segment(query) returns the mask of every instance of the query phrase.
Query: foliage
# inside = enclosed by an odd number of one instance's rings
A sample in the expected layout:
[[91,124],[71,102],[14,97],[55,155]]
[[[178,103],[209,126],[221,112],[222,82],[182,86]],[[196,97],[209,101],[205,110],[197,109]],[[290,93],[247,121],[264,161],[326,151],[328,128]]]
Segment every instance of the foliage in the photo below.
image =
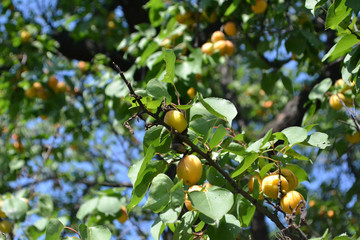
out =
[[[159,239],[167,234],[174,239],[221,239],[256,238],[252,227],[258,223],[257,213],[266,216],[270,222],[271,236],[283,239],[354,239],[360,234],[358,192],[360,182],[358,142],[357,135],[360,129],[357,111],[358,100],[360,57],[358,22],[360,6],[356,0],[293,0],[289,1],[271,0],[263,1],[261,11],[254,11],[254,5],[262,1],[247,0],[239,1],[220,0],[178,1],[157,0],[125,1],[18,1],[4,0],[0,6],[0,145],[0,200],[0,220],[11,221],[11,233],[2,235],[9,239],[112,239],[132,239],[141,237]],[[292,171],[300,183],[296,189],[304,198],[308,206],[287,214],[279,205],[284,193],[279,189],[276,200],[263,195],[260,182],[254,181],[253,191],[249,191],[248,180],[257,173],[261,179],[270,174],[279,174],[282,167]],[[204,165],[199,185],[211,184],[206,191],[191,191],[176,175],[176,167],[181,158],[194,153]],[[211,35],[216,31],[224,31],[225,23],[233,22],[231,35],[225,38],[236,48],[233,55],[218,47]],[[187,128],[180,133],[164,120],[165,113],[174,109],[184,112]],[[337,96],[341,104],[335,111],[329,102],[330,96]],[[186,195],[195,210],[187,211],[184,205]],[[332,170],[325,176],[316,173],[323,168]],[[211,49],[204,51],[201,46],[210,42]],[[267,229],[261,229],[267,235]]]

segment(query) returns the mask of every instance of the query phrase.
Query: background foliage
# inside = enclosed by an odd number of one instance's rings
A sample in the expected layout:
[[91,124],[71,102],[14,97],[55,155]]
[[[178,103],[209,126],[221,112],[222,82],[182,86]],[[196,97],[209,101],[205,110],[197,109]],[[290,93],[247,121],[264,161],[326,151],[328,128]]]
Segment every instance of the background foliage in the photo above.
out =
[[[174,179],[174,165],[167,164],[182,157],[170,149],[173,136],[161,126],[154,126],[145,131],[145,123],[138,118],[129,122],[134,133],[122,124],[141,109],[129,96],[129,90],[111,63],[118,64],[150,112],[155,113],[165,96],[167,104],[186,111],[189,139],[202,150],[212,150],[220,165],[234,178],[241,189],[247,190],[247,180],[257,171],[264,175],[273,166],[259,156],[269,147],[269,142],[284,141],[287,153],[277,159],[294,171],[302,183],[299,188],[307,200],[307,224],[301,228],[309,237],[331,239],[345,232],[349,237],[359,235],[360,209],[358,199],[360,182],[358,141],[348,137],[360,131],[357,123],[359,56],[360,34],[357,29],[360,6],[357,0],[287,0],[269,0],[265,13],[256,14],[251,10],[252,0],[146,1],[47,1],[3,0],[0,6],[0,175],[0,189],[4,219],[13,224],[9,239],[37,239],[46,234],[46,239],[72,238],[91,239],[113,239],[157,238],[162,234],[163,239],[190,238],[189,228],[197,217],[210,225],[205,233],[212,239],[225,238],[234,239],[240,235],[242,239],[271,239],[279,236],[277,227],[235,191],[214,166],[205,165],[201,184],[206,180],[219,187],[208,193],[194,193],[190,195],[195,207],[205,214],[199,217],[197,212],[181,212],[184,196],[183,185]],[[227,38],[235,45],[235,55],[222,57],[217,51],[210,56],[201,51],[202,44],[210,40],[211,34],[229,21],[235,22],[238,30],[235,36]],[[341,91],[349,101],[349,106],[337,111],[329,106],[329,97]],[[65,90],[57,90],[48,85],[52,75],[65,84]],[[123,215],[122,206],[127,206],[130,219],[122,224],[116,219]],[[43,86],[32,98],[28,95],[35,82]],[[192,86],[198,95],[194,98],[187,93]],[[191,16],[186,22],[178,18],[186,13]],[[197,222],[194,231],[201,232],[203,226]],[[345,81],[345,85],[335,85],[339,77]],[[207,208],[201,200],[209,194]],[[222,207],[213,199],[221,195]],[[216,211],[209,211],[210,206],[219,206]],[[278,214],[280,221],[285,224],[284,216]],[[157,203],[152,197],[163,197]],[[153,118],[143,115],[150,122],[154,122]],[[23,199],[29,199],[29,206]]]

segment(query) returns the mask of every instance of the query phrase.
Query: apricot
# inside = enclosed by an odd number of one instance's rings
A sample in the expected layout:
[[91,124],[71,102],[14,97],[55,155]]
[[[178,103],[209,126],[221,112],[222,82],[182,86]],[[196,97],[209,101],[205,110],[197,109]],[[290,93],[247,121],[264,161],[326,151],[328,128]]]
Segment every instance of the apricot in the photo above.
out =
[[10,233],[11,231],[12,225],[9,221],[5,220],[4,220],[0,222],[0,232],[6,233]]
[[115,29],[116,27],[115,23],[113,23],[115,22],[111,20],[107,22],[107,25],[109,29]]
[[190,87],[187,91],[188,96],[192,99],[196,96],[196,92],[194,88],[192,87]]
[[121,209],[121,215],[117,220],[121,223],[123,223],[128,220],[128,217],[127,210],[125,206],[122,206]]
[[[188,190],[189,194],[191,192],[198,191],[202,191],[206,192],[208,191],[205,186],[203,187],[199,185],[195,185],[191,186]],[[185,206],[188,210],[188,211],[192,211],[194,209],[192,205],[190,200],[188,198],[188,193],[186,193],[185,196],[185,202],[184,200]]]
[[315,206],[316,205],[316,201],[314,200],[310,200],[309,203],[309,207],[311,208]]
[[235,48],[232,42],[228,40],[226,40],[226,49],[225,54],[229,56],[233,55],[235,51]]
[[331,220],[335,215],[335,214],[334,210],[328,210],[327,213],[328,216]]
[[198,157],[194,155],[188,155],[181,159],[177,166],[177,175],[180,181],[182,179],[185,184],[189,186],[191,186],[197,183],[200,179],[202,175],[202,164]]
[[55,91],[57,86],[58,82],[57,78],[53,75],[51,76],[50,76],[48,81],[48,85],[51,89]]
[[13,145],[15,150],[20,153],[23,153],[25,149],[24,145],[19,141],[15,141]]
[[[288,182],[289,186],[288,190],[295,190],[295,189],[298,185],[298,179],[296,175],[290,170],[288,169],[282,168],[281,171],[281,175],[285,177]],[[278,170],[274,172],[274,175],[278,175],[279,171]]]
[[170,110],[165,114],[164,121],[165,123],[180,133],[184,131],[187,127],[187,122],[184,116],[180,111],[174,110]]
[[89,67],[88,68],[88,64],[84,61],[79,61],[78,64],[78,68],[79,68],[82,73],[83,71],[83,73],[87,71]]
[[[248,184],[248,188],[250,193],[253,193],[253,189],[255,180],[255,178],[257,182],[258,180],[259,187],[260,189],[261,187],[262,182],[259,174],[256,174],[254,175],[249,179]],[[259,197],[260,200],[264,198],[262,194],[260,194]],[[259,188],[259,194],[261,192]]]
[[212,54],[214,50],[213,47],[213,43],[209,42],[207,42],[203,44],[201,48],[202,52],[209,55],[213,55]]
[[221,56],[225,55],[227,52],[227,45],[226,40],[220,40],[216,42],[215,41],[213,48],[214,46],[214,50],[218,50]]
[[56,88],[56,92],[59,93],[63,93],[67,91],[67,86],[65,82],[58,82]]
[[[334,94],[330,97],[329,102],[330,106],[335,110],[340,110],[343,106],[341,102],[342,101],[345,102],[345,96],[341,93],[336,94],[338,95]],[[341,98],[341,101],[340,100]]]
[[30,87],[25,90],[25,95],[26,97],[31,99],[35,97],[36,95],[36,90],[32,87]]
[[355,143],[359,143],[360,141],[360,133],[358,132],[357,131],[354,135],[346,134],[345,136],[348,142],[355,144]]
[[[297,216],[300,212],[301,206],[304,206],[305,208],[305,201],[303,196],[298,192],[293,190],[294,191],[290,191],[281,199],[280,204],[281,207],[286,213],[291,214],[295,209],[295,213]],[[302,203],[300,202],[303,201]]]
[[256,4],[251,6],[252,11],[256,14],[260,14],[264,12],[265,12],[265,9],[266,11],[268,5],[266,1],[264,0],[256,0]]
[[215,31],[212,35],[211,37],[211,41],[214,43],[221,40],[225,40],[225,36],[223,32],[219,31]]
[[[262,190],[262,192],[268,196],[269,197],[275,199],[277,198],[279,189],[278,190],[279,180],[279,176],[277,175],[268,175],[270,176],[266,176],[262,181],[262,186],[261,184]],[[280,175],[281,183],[281,189],[282,193],[284,193],[288,191],[289,186],[288,182],[285,177],[281,176]]]
[[31,37],[31,33],[29,32],[30,31],[25,30],[21,31],[20,36],[22,43],[26,43],[30,41]]
[[235,36],[237,33],[237,28],[235,23],[233,22],[227,22],[224,26],[224,32],[229,36]]

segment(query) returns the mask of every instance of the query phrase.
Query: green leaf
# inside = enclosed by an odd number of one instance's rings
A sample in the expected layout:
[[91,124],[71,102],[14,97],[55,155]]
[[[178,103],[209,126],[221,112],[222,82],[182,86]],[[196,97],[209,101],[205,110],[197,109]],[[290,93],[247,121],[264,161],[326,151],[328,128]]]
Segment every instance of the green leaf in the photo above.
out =
[[163,81],[165,82],[172,83],[174,82],[175,74],[175,63],[176,57],[173,51],[169,50],[168,50],[164,52],[164,59],[166,63],[166,73]]
[[324,133],[318,132],[316,132],[311,134],[307,142],[311,145],[315,147],[319,147],[320,149],[324,149],[329,146],[331,145],[328,139],[328,135]]
[[64,228],[64,226],[61,221],[57,220],[59,219],[53,218],[55,219],[50,219],[49,223],[48,224],[46,229],[46,233],[45,240],[59,240],[61,233]]
[[97,206],[98,211],[104,213],[105,215],[109,215],[114,216],[118,213],[121,208],[122,205],[120,201],[117,197],[105,196],[104,196],[100,198],[100,199]]
[[353,34],[348,34],[341,37],[341,38],[324,56],[322,59],[323,62],[330,57],[333,59],[335,59],[342,56],[346,53],[349,52],[354,45],[360,42],[360,40]]
[[286,155],[288,155],[298,160],[307,161],[311,160],[308,157],[304,156],[301,154],[297,152],[293,149],[289,149],[286,151]]
[[345,4],[347,7],[352,8],[352,9],[355,13],[356,17],[360,11],[360,2],[357,0],[347,0]]
[[[131,175],[130,179],[136,179],[132,193],[131,200],[128,206],[128,212],[139,203],[144,196],[152,179],[157,175],[159,171],[163,170],[161,164],[161,163],[151,167],[149,166],[148,166],[151,160],[155,155],[155,151],[154,147],[150,146],[149,147],[144,158],[140,163],[136,164],[136,168],[132,169],[129,169],[129,174]],[[155,161],[154,161],[154,163],[160,163]]]
[[16,197],[12,197],[12,198],[5,199],[1,208],[2,210],[6,215],[8,217],[11,219],[17,220],[21,220],[25,218],[26,213],[28,209],[28,206],[26,202],[20,198]]
[[259,156],[257,153],[251,152],[253,153],[248,153],[244,155],[243,154],[244,159],[236,169],[231,175],[232,179],[233,178],[238,176],[248,169],[251,165]]
[[164,21],[164,17],[161,17],[161,12],[165,7],[164,2],[161,0],[150,0],[146,5],[147,8],[149,8],[149,19],[151,23],[154,27],[157,27]]
[[52,214],[54,209],[54,205],[52,199],[50,195],[41,195],[39,199],[38,206],[39,210],[39,214],[42,216],[47,217],[51,217]]
[[161,235],[165,229],[166,227],[166,226],[161,220],[159,216],[157,216],[157,217],[153,224],[152,225],[151,229],[150,231],[152,236],[155,240],[159,240]]
[[291,146],[297,143],[299,143],[305,141],[307,137],[307,133],[306,129],[299,127],[290,127],[281,131],[287,138]]
[[237,143],[232,142],[228,145],[223,147],[223,150],[229,152],[236,154],[240,156],[245,153],[245,150],[243,146]]
[[322,5],[326,2],[328,1],[326,0],[306,0],[305,5],[306,8],[310,10],[313,15],[315,15],[315,11],[318,7]]
[[175,207],[168,205],[160,214],[160,218],[163,223],[168,224],[176,223],[177,220],[179,215],[180,215],[182,208],[182,206]]
[[164,207],[165,208],[168,203],[170,199],[170,191],[173,186],[173,184],[171,180],[167,175],[163,174],[159,174],[153,179],[149,192],[149,196],[143,208],[145,209],[149,209],[156,213],[161,211]]
[[173,237],[173,240],[179,240],[179,239],[183,240],[187,239],[188,240],[193,237],[193,233],[191,228],[192,226],[195,222],[197,218],[198,213],[194,211],[188,211],[182,216],[180,224],[177,224]]
[[77,213],[76,216],[78,219],[83,220],[84,218],[85,217],[96,209],[97,206],[99,201],[99,198],[96,197],[96,198],[91,199],[87,201],[80,206],[80,208]]
[[129,91],[124,82],[121,80],[117,78],[115,78],[112,82],[107,85],[105,89],[105,93],[107,96],[114,97],[122,98],[126,96],[129,92]]
[[287,40],[286,39],[285,46],[288,52],[291,52],[297,55],[298,55],[302,54],[305,50],[307,46],[307,42],[306,40],[301,33],[297,32],[293,32]]
[[160,81],[155,79],[153,79],[149,81],[146,87],[147,93],[151,96],[155,98],[163,100],[162,99],[165,97],[171,100],[171,97],[168,92],[167,89],[166,83]]
[[326,30],[327,28],[336,29],[341,22],[351,13],[351,8],[349,8],[345,5],[346,1],[347,0],[335,0],[335,1],[330,7],[328,10],[326,18],[325,26]]
[[237,214],[241,224],[241,227],[248,227],[254,215],[256,208],[255,206],[254,206],[247,200],[246,199],[239,196],[239,199],[237,203]]
[[266,173],[270,171],[271,167],[272,169],[275,164],[273,163],[269,163],[265,165],[261,170],[259,174],[260,174],[260,178],[262,179],[266,174]]
[[207,172],[207,180],[208,180],[210,184],[218,186],[223,186],[226,182],[226,180],[224,178],[214,167],[210,166]]
[[189,193],[189,198],[194,208],[196,209],[206,216],[214,220],[219,220],[231,209],[234,202],[233,195],[229,190],[223,188],[213,187],[206,192],[193,192]]
[[281,75],[281,79],[284,86],[288,92],[289,92],[292,96],[294,92],[292,80],[290,78],[283,75]]
[[225,239],[236,239],[241,231],[240,224],[239,220],[235,218],[235,216],[230,214],[226,214],[221,220],[218,226],[214,225],[209,225],[207,232],[209,236],[210,239],[218,240]]
[[200,96],[200,101],[205,108],[211,113],[219,118],[226,120],[228,122],[229,126],[231,126],[232,120],[236,117],[237,113],[237,111],[234,105],[229,101],[225,99],[210,97],[212,98],[208,98],[202,99]]
[[326,78],[319,83],[315,85],[313,89],[311,91],[309,95],[309,99],[312,100],[318,99],[321,101],[325,98],[324,94],[329,90],[332,84],[332,80],[330,78]]
[[92,227],[88,227],[87,230],[87,236],[88,236],[87,240],[100,240],[98,239],[105,240],[110,240],[111,238],[111,233],[109,229],[104,226],[96,226]]
[[144,66],[149,56],[153,54],[157,49],[158,51],[159,46],[155,41],[151,41],[149,45],[147,47],[142,54],[139,62],[137,63],[141,66]]
[[238,0],[233,0],[235,1],[232,1],[230,5],[227,9],[224,15],[227,16],[231,15],[237,8],[239,4],[242,1]]
[[218,145],[223,139],[226,135],[227,132],[226,131],[225,127],[223,125],[219,125],[216,129],[216,130],[213,135],[209,143],[210,148],[212,149]]

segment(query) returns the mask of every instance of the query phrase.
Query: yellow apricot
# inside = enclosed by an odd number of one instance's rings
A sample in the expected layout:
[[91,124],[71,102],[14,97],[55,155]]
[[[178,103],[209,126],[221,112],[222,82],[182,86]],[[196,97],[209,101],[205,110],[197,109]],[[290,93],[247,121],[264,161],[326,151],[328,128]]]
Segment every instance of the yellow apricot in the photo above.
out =
[[[285,177],[288,182],[289,186],[288,190],[295,190],[295,189],[298,185],[298,179],[296,175],[290,170],[288,169],[282,168],[281,171],[281,175]],[[278,175],[279,170],[278,172],[278,170],[274,172],[274,175]]]
[[128,217],[127,210],[125,206],[122,206],[121,209],[121,215],[117,220],[121,223],[123,223],[128,220]]
[[[277,175],[270,175],[268,176],[267,176],[263,179],[261,187],[262,187],[262,192],[268,196],[269,197],[275,199],[277,198],[279,189],[278,190],[279,180],[279,176]],[[281,183],[281,189],[282,193],[284,193],[288,191],[289,186],[288,182],[285,177],[281,176],[280,175]]]
[[191,186],[197,183],[200,179],[202,175],[202,164],[198,157],[194,155],[188,155],[181,159],[177,166],[177,175],[180,181],[182,179],[185,184],[189,186]]
[[229,36],[235,36],[237,32],[237,28],[235,23],[233,22],[227,22],[224,26],[224,32]]
[[[341,102],[342,101],[343,102],[345,102],[345,96],[341,93],[337,93],[339,94],[334,94],[330,97],[329,102],[330,106],[335,110],[340,110],[343,106]],[[341,100],[340,102],[340,98]]]
[[9,221],[5,220],[4,220],[0,222],[0,232],[6,233],[10,233],[11,231],[12,225]]
[[[261,187],[262,182],[259,174],[256,174],[254,175],[249,179],[248,184],[248,188],[250,193],[254,192],[253,191],[254,183],[255,179],[257,180],[259,184],[259,187],[260,189]],[[260,192],[261,192],[259,188],[259,199],[261,200],[265,198],[263,196]]]
[[215,43],[216,42],[221,40],[225,40],[225,36],[223,32],[219,31],[215,31],[212,35],[211,37],[211,41]]
[[213,55],[212,54],[214,50],[213,47],[213,43],[209,42],[207,42],[203,44],[201,48],[202,52],[209,55]]
[[[194,185],[192,186],[188,189],[188,191],[189,193],[195,191],[202,191],[206,192],[208,191],[205,186],[203,187],[199,185]],[[185,197],[185,202],[184,200],[185,206],[188,210],[188,211],[192,211],[194,209],[192,205],[190,200],[188,199],[188,195],[186,192]]]
[[[301,206],[304,206],[305,208],[305,202],[304,198],[299,192],[295,191],[290,191],[281,199],[280,204],[281,208],[287,213],[290,214],[296,209],[295,213],[296,215],[300,213]],[[302,201],[303,201],[303,203],[299,203]]]
[[235,48],[232,42],[228,40],[224,41],[226,42],[226,49],[225,54],[229,56],[233,55],[235,51]]
[[55,91],[57,86],[58,82],[57,78],[53,75],[52,74],[49,78],[48,82],[48,86],[53,90]]
[[190,87],[187,91],[188,96],[192,99],[196,96],[196,92],[194,88],[192,87]]
[[187,127],[187,122],[184,116],[180,111],[174,110],[170,110],[165,114],[164,121],[165,123],[180,133],[184,131]]
[[264,0],[256,0],[256,4],[251,6],[252,11],[256,14],[260,14],[264,12],[265,12],[265,9],[266,11],[268,5],[266,1]]
[[358,132],[357,131],[354,135],[346,134],[346,136],[345,136],[348,142],[355,144],[356,143],[360,142],[360,133]]
[[218,50],[221,56],[225,55],[227,52],[227,45],[226,40],[220,40],[214,43],[214,50]]

